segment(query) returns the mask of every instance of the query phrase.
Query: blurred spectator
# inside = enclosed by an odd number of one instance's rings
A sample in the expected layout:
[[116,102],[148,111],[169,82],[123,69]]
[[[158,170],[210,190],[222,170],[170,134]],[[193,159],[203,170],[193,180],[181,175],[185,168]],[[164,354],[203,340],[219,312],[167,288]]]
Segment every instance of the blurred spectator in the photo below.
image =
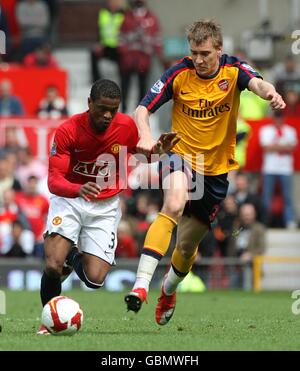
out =
[[284,109],[284,113],[285,117],[296,117],[294,116],[300,117],[300,98],[299,100],[300,95],[297,91],[293,90],[287,90],[285,93],[284,99],[286,103],[286,108]]
[[14,221],[18,219],[23,225],[26,229],[30,229],[30,226],[25,215],[22,212],[18,206],[15,201],[15,191],[12,189],[8,189],[3,192],[3,202],[0,206],[0,224],[2,228],[4,223],[5,224],[10,224]]
[[275,65],[272,72],[275,86],[278,92],[283,96],[285,96],[288,90],[294,90],[300,94],[300,67],[297,62],[293,54],[288,54],[283,62]]
[[51,52],[50,43],[46,43],[39,46],[32,52],[26,55],[23,61],[23,65],[26,67],[47,68],[58,68],[58,64]]
[[116,257],[131,258],[137,257],[139,256],[138,251],[138,246],[131,231],[131,227],[129,223],[125,220],[121,220],[119,224],[118,231],[118,243],[116,251]]
[[119,55],[118,53],[119,33],[121,25],[124,19],[124,15],[125,9],[124,0],[106,0],[104,7],[100,9],[98,17],[99,41],[96,45],[94,45],[91,51],[91,66],[92,82],[96,81],[102,77],[102,75],[99,70],[99,61],[102,59],[108,59],[114,62],[118,65],[118,71],[119,69]]
[[49,9],[45,2],[41,0],[23,0],[18,2],[16,6],[16,16],[18,23],[20,27],[21,41],[21,61],[24,56],[36,49],[39,46],[44,43],[48,40],[48,35],[50,24],[50,16]]
[[263,177],[263,181],[262,196],[267,217],[266,224],[270,226],[271,218],[272,199],[276,183],[279,182],[284,201],[284,223],[287,228],[294,228],[297,226],[294,209],[293,192],[293,175],[294,169],[293,152],[298,142],[296,130],[284,122],[282,111],[274,111],[273,120],[272,124],[261,127],[259,135],[260,143],[264,152],[262,169]]
[[5,34],[5,54],[3,54],[4,61],[5,59],[6,61],[10,53],[11,44],[10,33],[9,25],[8,20],[8,16],[5,10],[2,5],[1,0],[0,1],[0,30],[4,32]]
[[23,188],[27,187],[27,181],[30,175],[34,175],[41,181],[47,177],[47,171],[48,173],[47,167],[44,163],[33,156],[29,147],[21,147],[18,152],[18,159],[17,176]]
[[26,217],[30,225],[31,230],[34,234],[35,240],[34,255],[38,257],[43,257],[43,234],[47,217],[48,210],[49,206],[49,202],[46,197],[40,194],[37,189],[38,185],[38,178],[32,175],[28,177],[27,185],[25,191],[16,193],[16,202],[20,209]]
[[[213,227],[213,235],[215,239],[216,243],[213,242],[212,235],[209,239],[211,253],[203,256],[212,256],[213,254],[213,249],[216,245],[220,252],[221,256],[228,256],[228,247],[229,239],[231,238],[234,227],[233,226],[235,221],[238,214],[238,207],[236,202],[234,196],[228,194],[222,203],[219,212],[218,212],[216,224]],[[200,250],[202,254],[203,255],[202,250]]]
[[148,88],[148,77],[150,70],[153,56],[157,55],[163,64],[162,47],[162,43],[160,35],[160,26],[158,18],[153,12],[148,9],[146,0],[130,0],[130,9],[126,11],[124,21],[121,26],[119,47],[120,57],[121,78],[122,100],[122,111],[127,112],[127,102],[131,79],[135,75],[137,75],[139,87],[138,102],[144,97]]
[[244,168],[246,161],[246,157],[248,140],[251,132],[251,127],[245,120],[240,117],[239,117],[237,121],[237,132],[236,139],[235,156],[237,161],[238,161],[240,168]]
[[20,182],[16,179],[12,168],[11,167],[6,155],[5,155],[1,157],[0,158],[0,205],[2,205],[3,201],[3,195],[6,190],[12,189],[18,191],[22,189]]
[[9,126],[5,128],[5,133],[4,146],[1,147],[0,152],[1,153],[13,153],[17,154],[18,151],[21,147],[18,140],[17,133],[17,128],[15,127],[9,127]]
[[23,105],[20,99],[16,96],[12,95],[12,85],[11,81],[7,79],[4,79],[0,81],[0,116],[4,117],[3,116],[7,117],[12,116],[20,116],[24,115],[24,110]]
[[0,255],[3,245],[3,241],[10,239],[6,236],[11,235],[12,223],[17,220],[22,223],[25,229],[30,229],[28,221],[25,215],[21,211],[15,201],[15,191],[12,189],[8,189],[3,192],[3,202],[0,206]]
[[[239,212],[239,216],[234,224],[234,230],[238,231],[230,237],[228,248],[228,256],[237,257],[239,258],[241,263],[246,264],[250,264],[254,256],[264,254],[266,247],[266,231],[264,225],[256,221],[256,214],[254,206],[246,203],[241,206]],[[244,287],[243,276],[244,270],[240,266],[233,269],[231,280],[232,281],[231,286],[236,288],[240,288]]]
[[268,114],[268,101],[264,100],[250,91],[246,89],[241,93],[240,100],[240,115],[243,119],[250,120],[259,120],[265,118]]
[[260,198],[257,194],[253,193],[250,189],[249,179],[247,174],[242,172],[238,172],[236,175],[235,180],[235,189],[233,193],[232,194],[234,197],[238,207],[239,209],[243,204],[248,203],[252,204],[255,207],[257,219],[262,222],[263,216],[264,215],[263,206]]
[[43,118],[48,118],[57,119],[68,115],[68,111],[67,108],[66,103],[63,97],[59,96],[57,87],[53,86],[49,86],[47,89],[45,97],[40,101],[37,112],[38,117]]
[[130,228],[130,234],[134,236],[134,238],[136,238],[137,224],[137,219],[132,215],[130,213],[128,209],[127,202],[132,200],[132,198],[131,198],[127,200],[124,197],[124,192],[120,198],[120,204],[122,215],[122,220],[126,222],[127,226],[128,224]]
[[52,38],[54,36],[57,19],[57,15],[59,7],[59,0],[42,0],[47,4],[49,11],[50,18],[49,27],[49,34]]
[[11,225],[11,232],[5,235],[3,241],[2,246],[0,252],[3,256],[8,257],[25,257],[31,255],[34,249],[34,235],[30,230],[24,229],[23,223],[18,220],[14,220]]

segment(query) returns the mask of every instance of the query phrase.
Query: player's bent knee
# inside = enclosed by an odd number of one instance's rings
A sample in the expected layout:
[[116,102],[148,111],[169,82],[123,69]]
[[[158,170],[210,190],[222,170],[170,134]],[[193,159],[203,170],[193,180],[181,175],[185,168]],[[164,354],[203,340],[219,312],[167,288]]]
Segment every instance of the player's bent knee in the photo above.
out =
[[182,246],[181,244],[179,251],[183,259],[187,260],[193,257],[195,253],[195,248],[189,245]]
[[184,208],[184,204],[182,204],[177,202],[173,202],[171,203],[169,202],[163,206],[162,211],[163,213],[175,219],[176,219],[180,218],[183,212]]
[[84,282],[87,287],[90,288],[94,289],[98,289],[102,287],[104,283],[104,279],[101,278],[103,277],[88,277],[86,273],[87,272],[84,272],[84,276],[85,278]]

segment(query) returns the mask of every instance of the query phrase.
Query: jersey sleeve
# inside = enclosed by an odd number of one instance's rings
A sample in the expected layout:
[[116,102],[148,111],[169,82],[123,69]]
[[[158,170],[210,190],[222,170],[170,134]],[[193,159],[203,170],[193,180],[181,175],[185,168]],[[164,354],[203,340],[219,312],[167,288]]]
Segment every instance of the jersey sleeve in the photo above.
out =
[[48,185],[50,192],[58,196],[72,198],[78,197],[81,184],[76,184],[69,182],[66,178],[66,174],[68,170],[70,163],[70,150],[72,147],[72,142],[70,138],[65,129],[58,128],[56,132],[53,144],[51,150],[49,159],[48,180]]
[[147,108],[149,112],[153,113],[161,106],[165,103],[173,98],[173,84],[175,79],[178,74],[185,70],[189,68],[185,59],[181,60],[181,61],[165,71],[158,81],[157,80],[139,104]]
[[263,79],[262,78],[262,76],[251,66],[245,62],[241,61],[237,63],[237,65],[239,69],[238,76],[238,80],[237,85],[238,83],[238,88],[242,91],[249,87],[248,86],[248,85],[251,79],[255,77]]

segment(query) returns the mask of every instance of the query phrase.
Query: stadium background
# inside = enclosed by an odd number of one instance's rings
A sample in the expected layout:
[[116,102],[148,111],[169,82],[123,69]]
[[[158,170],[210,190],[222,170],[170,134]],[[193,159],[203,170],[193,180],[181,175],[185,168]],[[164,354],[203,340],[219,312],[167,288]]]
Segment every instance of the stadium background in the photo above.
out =
[[[57,70],[26,70],[18,65],[0,67],[0,79],[9,77],[14,83],[14,93],[21,96],[29,114],[24,120],[0,118],[0,146],[5,144],[5,128],[11,126],[18,127],[18,137],[21,144],[30,146],[34,154],[45,162],[55,128],[61,120],[44,120],[33,118],[36,105],[48,83],[57,85],[59,92],[67,101],[70,115],[85,110],[90,87],[89,52],[90,48],[97,40],[97,13],[104,2],[95,0],[62,0],[57,2],[57,11],[52,28],[52,51],[60,66]],[[255,54],[251,46],[255,44],[262,51],[271,49],[270,56],[259,53],[257,64],[266,71],[275,64],[283,60],[283,56],[290,52],[293,41],[291,34],[296,29],[300,29],[300,1],[260,0],[249,1],[243,0],[187,0],[183,6],[183,0],[148,0],[148,5],[160,19],[166,56],[171,59],[179,57],[183,50],[187,50],[184,35],[185,26],[199,18],[216,18],[222,25],[225,38],[225,51],[232,54],[237,49],[243,48]],[[259,290],[294,290],[300,288],[300,234],[299,229],[291,230],[272,228],[267,231],[267,239],[266,256],[277,257],[273,262],[261,263],[263,269],[259,271]],[[4,258],[0,256],[0,288],[5,289],[34,291],[39,289],[40,276],[43,262],[39,259],[30,257],[23,259]],[[118,258],[118,265],[108,278],[105,289],[109,291],[121,291],[131,286],[137,264],[137,258],[127,259]],[[249,121],[253,129],[253,134],[249,143],[246,169],[254,183],[258,183],[260,172],[261,150],[258,144],[258,128],[270,120],[267,116],[263,121]],[[227,289],[223,275],[226,264],[217,256],[209,260],[204,260],[199,263],[199,272],[204,265],[217,277],[208,289]],[[168,104],[151,119],[156,136],[168,127],[170,117]],[[294,201],[298,217],[300,213],[300,145],[295,152],[296,170],[294,177]],[[102,60],[101,65],[106,77],[116,79],[116,68],[110,63]],[[149,81],[154,81],[162,71],[157,59],[154,57]],[[153,284],[154,289],[158,287],[168,261],[166,257],[157,272]],[[135,83],[131,86],[128,112],[133,110],[136,104],[137,88]],[[74,276],[65,283],[65,290],[80,287],[78,280]],[[244,290],[252,290],[256,287],[253,281],[252,267],[245,284]],[[300,139],[300,117],[294,117],[289,121],[297,130]],[[294,57],[300,64],[300,53]]]
[[[137,316],[125,313],[123,294],[132,284],[138,260],[118,258],[118,264],[109,277],[103,290],[92,292],[83,288],[75,275],[64,283],[64,291],[81,304],[85,315],[84,327],[74,338],[38,337],[34,334],[40,323],[40,302],[38,292],[43,263],[40,258],[29,257],[16,259],[0,257],[0,350],[95,350],[97,367],[101,358],[99,351],[126,350],[129,355],[132,350],[182,350],[186,351],[197,350],[299,350],[298,291],[289,292],[300,288],[300,229],[291,230],[272,228],[267,231],[266,263],[258,260],[255,270],[248,266],[244,272],[246,280],[242,290],[228,290],[228,283],[225,276],[227,262],[218,256],[202,260],[196,267],[195,273],[201,275],[205,266],[213,278],[205,293],[199,286],[187,285],[178,296],[178,303],[174,317],[168,326],[161,328],[155,325],[153,316],[155,303],[159,294],[157,290],[168,262],[168,257],[162,261],[154,279],[149,302]],[[46,161],[54,132],[60,120],[37,119],[33,117],[36,105],[49,81],[58,86],[59,92],[67,101],[70,115],[85,110],[90,87],[89,49],[96,40],[97,30],[97,14],[104,1],[98,0],[48,0],[58,7],[52,30],[52,50],[59,63],[59,70],[25,70],[19,66],[0,65],[0,79],[8,77],[14,81],[16,94],[20,94],[30,115],[24,119],[6,119],[0,116],[0,147],[5,144],[5,127],[17,127],[19,143],[29,145],[37,158]],[[216,18],[223,27],[225,39],[225,49],[230,53],[236,49],[251,46],[251,40],[258,42],[259,51],[269,50],[271,38],[272,57],[262,62],[268,66],[282,61],[285,55],[291,51],[292,31],[300,28],[300,0],[252,0],[148,0],[148,4],[160,19],[166,55],[172,59],[178,57],[185,48],[184,28],[198,18]],[[258,181],[260,174],[261,151],[257,141],[257,128],[269,121],[267,117],[264,121],[252,122],[253,133],[248,150],[248,166],[250,178],[254,183]],[[151,120],[157,137],[168,126],[170,118],[169,108],[166,104]],[[294,175],[294,193],[293,197],[299,221],[300,213],[300,159],[298,146],[295,156],[297,170]],[[115,78],[117,73],[113,65],[104,61],[101,65],[107,78]],[[154,57],[150,80],[154,81],[162,71],[157,61]],[[137,89],[134,83],[130,91],[129,111],[135,108]],[[67,362],[68,367],[72,366],[76,357],[67,356],[59,360],[60,364]],[[15,0],[2,0],[2,4],[11,8]],[[299,131],[299,118],[291,120],[292,125]],[[24,351],[20,359],[24,362],[26,355]],[[300,54],[294,57],[300,64]],[[9,356],[11,365],[16,361]],[[263,290],[259,295],[252,292]],[[262,31],[266,38],[261,38]],[[82,359],[85,355],[78,353]]]

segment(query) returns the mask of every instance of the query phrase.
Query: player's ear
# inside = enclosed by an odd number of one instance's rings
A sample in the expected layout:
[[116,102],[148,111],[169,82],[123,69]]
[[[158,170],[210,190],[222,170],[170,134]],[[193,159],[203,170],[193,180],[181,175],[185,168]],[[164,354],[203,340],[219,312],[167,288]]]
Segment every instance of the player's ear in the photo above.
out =
[[223,51],[222,47],[218,47],[220,48],[217,48],[217,55],[219,59],[222,55],[223,53]]

